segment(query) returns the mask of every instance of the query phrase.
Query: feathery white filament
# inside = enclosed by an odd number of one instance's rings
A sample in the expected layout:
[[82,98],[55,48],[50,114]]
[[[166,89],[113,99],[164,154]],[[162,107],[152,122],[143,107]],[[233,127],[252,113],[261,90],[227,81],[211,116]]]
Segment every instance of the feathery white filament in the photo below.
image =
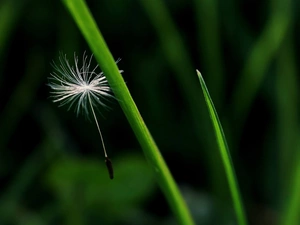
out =
[[69,109],[74,106],[76,111],[77,115],[81,112],[86,114],[88,117],[90,110],[92,113],[99,133],[103,148],[106,160],[108,158],[101,131],[95,114],[94,107],[95,105],[99,104],[104,107],[107,107],[103,101],[106,98],[113,97],[110,92],[110,88],[106,79],[106,78],[102,72],[97,74],[95,71],[98,67],[98,65],[91,70],[90,71],[90,66],[93,55],[88,59],[84,52],[83,58],[83,62],[81,68],[78,64],[78,57],[74,54],[75,68],[69,64],[66,55],[60,54],[59,60],[61,65],[57,66],[54,62],[53,65],[55,71],[51,74],[50,81],[48,85],[52,88],[51,95],[52,93],[53,102],[59,102],[61,106],[69,104]]
[[88,94],[90,104],[94,118],[99,132],[103,148],[104,152],[105,158],[108,158],[106,150],[104,143],[104,142],[100,128],[95,114],[93,107],[91,103],[90,95]]

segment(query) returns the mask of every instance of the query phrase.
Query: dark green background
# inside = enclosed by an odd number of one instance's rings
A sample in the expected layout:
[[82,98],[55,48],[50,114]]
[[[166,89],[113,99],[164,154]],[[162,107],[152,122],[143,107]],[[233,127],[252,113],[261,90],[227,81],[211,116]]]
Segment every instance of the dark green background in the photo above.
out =
[[[143,1],[121,0],[101,1],[86,1],[115,59],[122,58],[118,65],[124,71],[123,76],[142,116],[162,153],[187,202],[197,224],[234,224],[235,218],[225,176],[207,111],[194,69],[199,69],[206,81],[225,131],[250,224],[277,224],[285,205],[288,188],[294,166],[299,162],[298,77],[299,1],[274,0],[264,1],[247,0],[241,1],[186,1],[182,0],[164,1],[185,48],[175,45],[167,55],[165,43],[158,37],[166,37],[169,44],[176,43],[177,36],[170,36],[164,27],[159,30],[154,26]],[[156,184],[154,175],[144,158],[140,147],[116,100],[110,101],[110,111],[99,108],[97,114],[109,155],[113,162],[115,170],[115,179],[111,181],[106,171],[101,143],[93,120],[81,115],[77,118],[74,112],[51,102],[47,78],[52,71],[51,61],[58,62],[59,51],[64,52],[72,62],[74,51],[81,58],[84,51],[90,55],[90,50],[69,14],[60,1],[17,0],[0,0],[0,7],[0,224],[65,224],[69,225],[108,224],[176,224],[164,197]],[[182,80],[176,78],[176,73],[195,84],[193,102],[186,94],[189,90]],[[249,59],[259,45],[254,63],[249,65]],[[200,108],[198,117],[192,116],[191,108]],[[247,101],[247,95],[253,90],[253,100]],[[274,33],[267,30],[275,20]],[[287,26],[281,30],[281,21],[287,21]],[[248,81],[241,85],[243,73]],[[177,65],[171,64],[173,56]],[[160,18],[158,13],[151,16]]]

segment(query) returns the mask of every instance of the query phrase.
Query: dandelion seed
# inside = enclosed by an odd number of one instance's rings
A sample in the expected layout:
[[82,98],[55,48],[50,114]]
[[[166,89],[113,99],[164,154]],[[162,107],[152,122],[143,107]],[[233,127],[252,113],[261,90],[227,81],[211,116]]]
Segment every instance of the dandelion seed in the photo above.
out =
[[106,78],[102,72],[98,74],[94,71],[98,68],[98,64],[93,70],[90,70],[91,61],[93,56],[89,57],[84,53],[82,67],[79,67],[78,62],[78,57],[74,54],[75,67],[70,66],[67,56],[60,53],[59,62],[60,60],[60,65],[58,66],[53,62],[54,72],[50,74],[49,83],[48,85],[52,88],[51,94],[54,102],[58,102],[60,107],[69,103],[69,109],[74,106],[77,115],[81,112],[88,116],[91,111],[95,121],[101,140],[105,158],[105,162],[107,166],[110,178],[113,179],[113,169],[111,161],[108,157],[101,131],[94,110],[94,106],[100,105],[107,109],[107,105],[102,100],[112,97],[111,91]]
[[112,164],[111,160],[108,158],[107,157],[105,161],[109,174],[109,175],[112,180],[114,176]]

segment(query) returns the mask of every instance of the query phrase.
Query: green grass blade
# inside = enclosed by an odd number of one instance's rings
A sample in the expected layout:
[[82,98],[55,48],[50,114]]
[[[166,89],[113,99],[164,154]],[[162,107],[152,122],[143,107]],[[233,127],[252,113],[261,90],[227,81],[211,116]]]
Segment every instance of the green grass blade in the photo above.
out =
[[295,225],[299,224],[300,216],[299,211],[300,213],[300,178],[299,180],[300,174],[300,160],[299,145],[297,147],[298,153],[295,158],[295,165],[291,179],[291,182],[289,182],[289,188],[287,189],[287,193],[288,193],[285,200],[286,202],[284,205],[284,209],[283,214],[281,218],[280,224],[283,225]]
[[174,75],[180,88],[182,95],[187,103],[192,117],[195,122],[194,122],[197,133],[199,137],[202,137],[202,132],[203,126],[200,126],[199,120],[199,116],[202,112],[201,108],[196,103],[198,102],[197,97],[199,93],[199,88],[197,84],[197,81],[194,76],[194,71],[191,58],[185,46],[184,41],[180,34],[179,30],[176,26],[175,22],[173,21],[167,6],[165,2],[160,0],[140,0],[140,3],[143,7],[148,15],[151,23],[155,29],[161,45],[162,51],[165,55],[166,59],[171,67]]
[[288,31],[292,17],[292,13],[291,0],[282,1],[278,0],[271,3],[273,4],[270,18],[262,33],[253,47],[242,71],[241,77],[237,83],[233,96],[233,105],[236,118],[240,127],[243,126],[251,105],[263,81],[268,69]]
[[148,15],[150,21],[154,27],[160,41],[163,52],[165,55],[174,72],[174,75],[178,81],[179,86],[187,103],[189,103],[192,114],[194,111],[195,119],[199,113],[195,113],[196,109],[195,104],[197,101],[196,97],[199,90],[198,89],[195,81],[193,75],[194,73],[193,68],[192,61],[188,52],[186,49],[184,42],[177,28],[175,23],[173,21],[165,2],[158,0],[150,0],[152,1],[144,0],[140,0],[140,2],[143,7]]
[[95,56],[108,81],[111,85],[114,93],[120,104],[142,148],[147,159],[154,169],[157,180],[171,207],[175,216],[177,217],[179,223],[183,225],[190,225],[194,224],[188,209],[172,176],[163,158],[141,116],[135,103],[132,98],[130,93],[108,48],[91,14],[88,8],[83,0],[79,0],[75,1],[71,0],[63,0],[63,2],[75,21]]
[[295,42],[291,31],[285,40],[278,55],[277,65],[276,88],[277,100],[278,130],[279,164],[279,174],[278,178],[280,182],[280,188],[279,201],[283,211],[281,216],[280,225],[294,225],[299,224],[300,216],[300,178],[299,180],[300,175],[299,128],[298,124],[299,118],[299,113],[298,98],[299,94],[297,82],[298,79],[297,62],[295,51]]
[[296,47],[294,46],[295,41],[290,31],[289,36],[285,39],[278,55],[276,64],[277,68],[276,73],[276,80],[277,114],[276,112],[278,124],[277,134],[278,138],[277,138],[279,153],[278,155],[280,160],[278,164],[279,170],[278,178],[280,182],[280,190],[281,194],[276,197],[280,197],[280,202],[285,202],[285,194],[287,193],[286,186],[288,180],[290,180],[287,176],[293,172],[294,166],[291,162],[294,160],[298,150],[295,146],[297,146],[299,137],[299,122],[299,109],[298,100],[299,96],[298,83],[297,61],[295,51]]
[[[222,187],[223,181],[220,177],[222,168],[215,166],[215,152],[211,151],[213,142],[211,139],[203,138],[203,129],[207,130],[210,125],[206,120],[203,120],[203,116],[205,112],[198,102],[198,98],[200,90],[197,79],[194,75],[194,67],[192,64],[192,60],[186,46],[183,38],[177,25],[173,19],[168,6],[165,1],[157,0],[141,0],[139,1],[145,10],[153,27],[157,34],[161,47],[166,59],[171,67],[173,73],[181,92],[182,96],[187,104],[189,112],[188,113],[191,117],[193,121],[191,126],[194,126],[199,144],[204,144],[210,147],[205,149],[204,156],[208,167],[209,175],[209,179],[214,193],[222,198],[223,198],[223,189]],[[217,97],[217,93],[219,93],[217,81],[212,84],[215,88],[215,93],[211,93]],[[220,65],[216,65],[219,61],[215,59],[214,67],[222,68]],[[222,99],[218,98],[220,101],[214,104],[221,104]],[[212,45],[215,47],[217,40]],[[210,51],[215,52],[211,48]],[[221,72],[217,74],[221,76]],[[215,80],[217,79],[214,75]]]
[[225,136],[214,105],[208,90],[200,72],[196,69],[202,89],[209,112],[210,117],[214,128],[217,141],[224,167],[232,197],[233,202],[235,211],[237,215],[238,224],[243,225],[247,224],[243,206],[237,182],[235,173],[231,159]]
[[220,23],[221,22],[220,17],[219,2],[216,0],[200,0],[202,1],[194,0],[195,7],[196,13],[195,13],[198,26],[197,26],[197,37],[199,45],[199,52],[203,57],[203,65],[206,72],[204,72],[211,75],[207,79],[208,86],[212,85],[215,93],[211,93],[215,101],[216,106],[220,106],[224,101],[224,97],[223,93],[224,87],[224,64],[222,56],[222,47]]

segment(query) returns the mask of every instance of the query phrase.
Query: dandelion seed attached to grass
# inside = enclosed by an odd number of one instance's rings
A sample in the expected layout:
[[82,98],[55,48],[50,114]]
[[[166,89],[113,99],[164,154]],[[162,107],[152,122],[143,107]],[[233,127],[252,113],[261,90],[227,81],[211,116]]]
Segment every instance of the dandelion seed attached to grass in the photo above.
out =
[[94,71],[98,68],[98,64],[92,71],[90,67],[92,56],[88,59],[87,55],[83,54],[83,61],[81,69],[78,65],[78,57],[74,54],[75,68],[69,64],[67,57],[61,53],[59,58],[60,64],[58,67],[54,62],[53,65],[55,72],[50,73],[49,84],[52,90],[51,93],[53,98],[53,102],[59,102],[61,106],[69,104],[69,109],[74,105],[77,115],[81,112],[84,114],[89,115],[91,111],[95,121],[100,137],[102,144],[105,157],[105,162],[111,179],[113,179],[113,169],[111,161],[108,157],[101,131],[95,114],[94,107],[98,104],[107,109],[107,105],[103,102],[104,98],[112,98],[111,91],[106,78],[102,72],[98,74]]

